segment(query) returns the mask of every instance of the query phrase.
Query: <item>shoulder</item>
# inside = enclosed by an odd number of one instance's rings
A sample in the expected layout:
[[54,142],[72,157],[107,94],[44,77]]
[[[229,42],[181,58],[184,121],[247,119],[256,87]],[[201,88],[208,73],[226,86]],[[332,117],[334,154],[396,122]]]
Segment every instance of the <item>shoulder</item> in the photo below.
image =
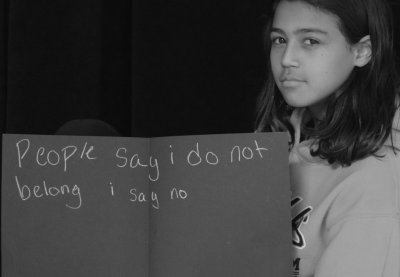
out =
[[336,185],[333,195],[332,203],[333,209],[331,209],[330,218],[331,227],[343,221],[356,218],[389,217],[398,217],[399,213],[400,183],[399,177],[400,167],[400,153],[394,154],[393,150],[389,148],[385,148],[378,154],[386,154],[382,158],[371,156],[362,160],[355,162],[349,167],[342,168],[341,173],[337,176]]

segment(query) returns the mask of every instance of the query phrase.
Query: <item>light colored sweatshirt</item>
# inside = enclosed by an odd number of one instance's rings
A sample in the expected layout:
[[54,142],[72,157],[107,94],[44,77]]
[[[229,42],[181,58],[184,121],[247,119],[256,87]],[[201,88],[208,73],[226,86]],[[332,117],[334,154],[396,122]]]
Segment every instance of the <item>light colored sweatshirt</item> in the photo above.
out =
[[[294,111],[291,119],[296,131],[296,141],[289,156],[291,179],[292,200],[293,262],[294,276],[337,277],[400,277],[400,222],[399,218],[400,192],[400,150],[396,156],[389,139],[377,154],[385,157],[379,158],[373,156],[354,162],[348,167],[343,167],[336,163],[331,165],[326,160],[310,155],[311,140],[299,142],[300,127],[303,119],[307,118],[307,109],[298,109]],[[394,120],[393,135],[393,142],[396,147],[400,149],[400,113],[398,112]]]

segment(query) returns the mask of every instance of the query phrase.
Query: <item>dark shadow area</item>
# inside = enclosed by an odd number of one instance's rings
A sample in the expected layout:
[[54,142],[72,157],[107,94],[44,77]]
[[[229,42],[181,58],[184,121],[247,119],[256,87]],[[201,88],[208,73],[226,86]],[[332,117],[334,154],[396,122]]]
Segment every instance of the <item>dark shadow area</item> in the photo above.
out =
[[57,129],[70,120],[90,118],[102,120],[113,126],[124,136],[131,136],[131,101],[132,97],[131,82],[131,10],[132,4],[130,0],[118,1],[100,0],[78,1],[57,1],[49,2],[40,0],[38,1],[12,1],[8,8],[8,41],[7,64],[6,119],[5,132],[10,133],[41,134],[54,134]]
[[255,100],[263,83],[265,59],[262,44],[262,32],[265,21],[264,13],[267,6],[264,1],[237,1],[226,3],[222,1],[189,1],[147,1],[133,5],[133,119],[133,134],[155,136],[253,132]]
[[[101,120],[112,126],[122,136],[163,136],[252,132],[255,118],[256,99],[263,84],[267,59],[262,46],[262,33],[270,1],[189,1],[176,0],[120,1],[100,0],[56,2],[38,1],[14,1],[4,0],[0,6],[0,42],[0,127],[3,133],[52,134],[66,122],[77,119],[94,119]],[[395,22],[395,48],[400,46],[398,17],[400,2],[391,0]]]

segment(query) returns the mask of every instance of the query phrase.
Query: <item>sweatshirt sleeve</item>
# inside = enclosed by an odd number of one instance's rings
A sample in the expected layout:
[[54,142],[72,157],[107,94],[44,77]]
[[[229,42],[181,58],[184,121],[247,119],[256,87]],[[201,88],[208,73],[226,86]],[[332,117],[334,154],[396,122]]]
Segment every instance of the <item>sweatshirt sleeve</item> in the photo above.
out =
[[351,277],[376,277],[380,276],[385,277],[389,277],[400,276],[400,242],[399,217],[381,217],[377,216],[375,217],[369,217],[351,218],[346,220],[332,228],[327,235],[327,246],[316,268],[315,277]]

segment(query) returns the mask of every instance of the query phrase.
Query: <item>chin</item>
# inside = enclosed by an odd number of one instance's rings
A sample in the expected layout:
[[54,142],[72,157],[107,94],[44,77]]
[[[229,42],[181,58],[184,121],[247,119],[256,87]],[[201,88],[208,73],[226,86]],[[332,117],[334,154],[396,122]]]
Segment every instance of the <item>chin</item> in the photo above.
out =
[[300,101],[293,99],[292,99],[288,97],[284,97],[286,103],[290,106],[294,108],[304,108],[309,106],[309,104],[307,103],[302,102],[304,101]]

